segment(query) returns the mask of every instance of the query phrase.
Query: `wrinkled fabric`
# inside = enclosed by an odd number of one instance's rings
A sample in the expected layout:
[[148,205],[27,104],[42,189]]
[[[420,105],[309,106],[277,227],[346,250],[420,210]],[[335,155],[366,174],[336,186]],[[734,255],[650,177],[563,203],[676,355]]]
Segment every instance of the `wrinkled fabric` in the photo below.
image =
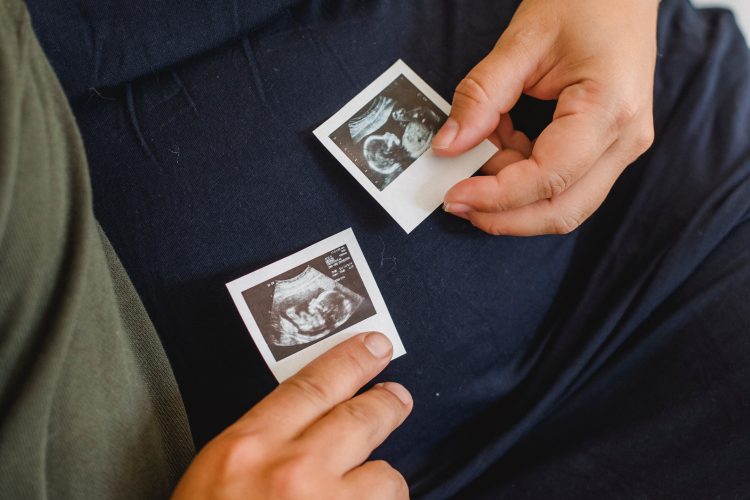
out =
[[0,0],[0,499],[160,499],[169,496],[195,453],[184,406],[169,362],[155,330],[129,278],[95,220],[85,151],[74,117],[54,73],[34,35],[29,17],[22,0]]
[[171,1],[161,0],[130,2],[111,0],[80,0],[66,1],[45,0],[26,2],[34,19],[38,35],[49,56],[63,87],[70,98],[97,92],[97,88],[121,84],[138,77],[161,70],[203,51],[216,47],[266,22],[281,10],[299,2],[299,0],[215,0]]
[[[511,17],[517,2],[307,1],[277,9],[259,25],[243,25],[234,39],[224,25],[208,43],[204,35],[224,13],[222,5],[188,3],[183,9],[190,19],[173,31],[147,30],[167,56],[157,66],[140,51],[119,47],[101,57],[115,72],[95,92],[81,92],[85,85],[64,76],[90,159],[96,211],[155,323],[171,360],[198,445],[209,440],[276,386],[234,308],[223,284],[351,226],[361,245],[408,352],[375,380],[397,380],[413,391],[415,409],[406,423],[375,454],[389,460],[407,477],[414,497],[443,498],[461,494],[472,498],[741,497],[750,487],[750,474],[741,465],[750,459],[750,55],[730,14],[719,10],[696,12],[686,0],[665,0],[661,5],[655,94],[656,144],[619,179],[604,206],[575,233],[534,238],[488,237],[457,218],[437,211],[408,236],[313,137],[312,131],[400,57],[447,99],[466,72],[490,50]],[[55,48],[79,42],[56,29],[50,0],[29,0],[37,29],[55,68],[68,68]],[[524,99],[514,112],[514,122],[533,136],[549,121],[554,104]],[[65,58],[91,58],[83,42]],[[146,8],[128,11],[129,19],[153,19]],[[115,66],[123,49],[132,63]]]

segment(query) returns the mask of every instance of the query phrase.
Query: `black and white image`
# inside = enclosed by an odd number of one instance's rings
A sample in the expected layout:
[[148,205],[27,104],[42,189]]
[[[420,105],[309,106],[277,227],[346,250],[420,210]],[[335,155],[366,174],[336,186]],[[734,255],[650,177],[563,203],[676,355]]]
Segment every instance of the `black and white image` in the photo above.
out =
[[430,148],[433,137],[447,118],[446,114],[433,103],[410,81],[401,73],[396,79],[350,119],[329,136],[379,190],[383,190],[417,159]]
[[244,297],[274,358],[278,361],[304,348],[310,344],[321,340],[350,325],[356,324],[376,313],[357,268],[346,245],[343,245],[243,292]]
[[347,229],[277,261],[230,282],[226,286],[251,338],[276,379],[281,382],[293,375],[311,361],[336,345],[361,332],[380,331],[392,341],[394,359],[406,353],[404,347],[366,259],[352,230]]
[[394,219],[409,234],[441,204],[447,191],[458,182],[469,177],[497,152],[497,147],[486,139],[469,151],[454,157],[438,157],[431,148],[432,140],[450,113],[450,104],[434,90],[402,61],[398,60],[312,132],[342,166]]

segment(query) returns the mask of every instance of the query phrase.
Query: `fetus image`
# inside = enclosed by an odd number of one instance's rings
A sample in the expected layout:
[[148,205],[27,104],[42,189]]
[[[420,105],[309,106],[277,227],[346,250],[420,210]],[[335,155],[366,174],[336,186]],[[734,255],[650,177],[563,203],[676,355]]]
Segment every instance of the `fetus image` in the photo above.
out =
[[396,179],[429,148],[433,137],[447,117],[442,111],[438,108],[407,79],[401,75],[354,116],[332,134],[331,138],[381,192]]
[[275,328],[277,335],[272,336],[271,340],[275,345],[286,346],[306,343],[324,337],[346,322],[361,304],[364,298],[311,267],[307,267],[302,273],[289,279],[276,281],[271,313],[271,323]]
[[374,315],[376,312],[353,259],[344,245],[278,275],[273,278],[242,293],[265,340],[274,357],[278,361],[310,345]]

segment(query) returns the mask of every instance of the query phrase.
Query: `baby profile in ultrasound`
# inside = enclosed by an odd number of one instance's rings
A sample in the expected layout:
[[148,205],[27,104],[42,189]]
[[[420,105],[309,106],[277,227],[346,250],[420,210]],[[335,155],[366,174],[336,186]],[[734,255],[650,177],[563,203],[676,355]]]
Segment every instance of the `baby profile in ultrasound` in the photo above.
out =
[[331,135],[332,139],[373,183],[382,191],[429,148],[433,137],[447,117],[408,80],[404,76],[400,76],[353,117]]
[[277,281],[274,289],[270,323],[276,333],[269,339],[274,344],[280,346],[291,346],[307,343],[324,337],[346,322],[363,302],[364,298],[311,267],[307,267],[302,273],[289,279]]
[[343,245],[284,272],[271,279],[244,291],[243,295],[264,339],[274,358],[278,361],[365,319],[375,315],[376,311],[363,281],[346,245]]

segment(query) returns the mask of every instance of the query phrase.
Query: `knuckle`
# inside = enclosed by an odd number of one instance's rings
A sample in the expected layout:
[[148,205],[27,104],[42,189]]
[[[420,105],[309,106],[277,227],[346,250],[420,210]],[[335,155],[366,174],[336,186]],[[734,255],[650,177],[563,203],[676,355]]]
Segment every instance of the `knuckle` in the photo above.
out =
[[540,177],[539,182],[538,191],[539,199],[550,199],[559,195],[566,190],[570,184],[571,180],[570,176],[555,170],[550,170],[547,174]]
[[639,112],[639,107],[630,100],[622,100],[615,106],[614,110],[611,114],[613,119],[613,124],[616,129],[621,130],[635,120]]
[[354,400],[353,399],[339,407],[350,422],[357,427],[364,430],[370,438],[378,434],[381,426],[381,421],[372,409],[358,401]]
[[325,383],[318,378],[301,373],[291,378],[282,383],[288,387],[301,394],[317,406],[325,406],[331,404],[331,397]]
[[570,233],[577,229],[586,219],[585,215],[574,213],[563,213],[553,218],[549,223],[549,228],[548,232],[552,234],[565,235]]
[[285,460],[268,471],[267,474],[269,493],[269,498],[279,499],[283,500],[288,499],[308,498],[312,489],[311,485],[314,479],[319,476],[320,472],[319,468],[316,468],[310,459],[298,456],[294,456]]
[[238,433],[223,436],[209,443],[205,449],[213,457],[213,462],[216,466],[216,473],[217,477],[226,478],[230,478],[252,467],[258,460],[261,453],[260,446],[256,435],[248,433]]
[[454,97],[462,97],[477,105],[484,105],[490,101],[489,85],[485,77],[480,73],[473,69],[457,86],[454,93]]
[[392,491],[396,492],[396,498],[408,498],[409,491],[407,482],[401,473],[399,472],[388,463],[382,460],[379,460],[372,463],[377,469],[378,473],[381,477],[390,487]]
[[639,127],[634,140],[635,146],[639,155],[642,154],[650,148],[654,141],[655,135],[653,123],[651,121]]
[[578,86],[570,87],[564,91],[568,93],[583,106],[580,111],[595,110],[601,113],[604,127],[614,135],[618,135],[635,121],[641,115],[642,103],[640,99],[632,94],[596,81],[588,81]]
[[494,211],[499,212],[503,212],[511,208],[507,200],[502,197],[496,197],[491,200],[490,204],[490,208]]

